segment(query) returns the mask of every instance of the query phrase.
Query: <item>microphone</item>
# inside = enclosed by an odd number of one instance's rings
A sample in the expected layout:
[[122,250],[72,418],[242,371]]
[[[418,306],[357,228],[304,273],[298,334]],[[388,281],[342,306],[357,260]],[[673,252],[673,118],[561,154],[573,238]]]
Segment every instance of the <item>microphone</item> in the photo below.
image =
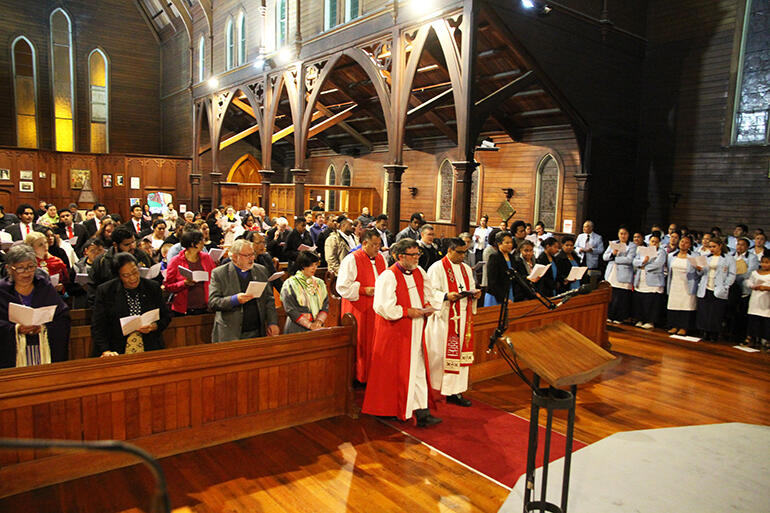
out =
[[554,306],[557,308],[561,306],[574,296],[586,294],[592,291],[592,287],[588,284],[584,284],[577,289],[570,290],[553,297],[551,300],[561,299],[561,301]]

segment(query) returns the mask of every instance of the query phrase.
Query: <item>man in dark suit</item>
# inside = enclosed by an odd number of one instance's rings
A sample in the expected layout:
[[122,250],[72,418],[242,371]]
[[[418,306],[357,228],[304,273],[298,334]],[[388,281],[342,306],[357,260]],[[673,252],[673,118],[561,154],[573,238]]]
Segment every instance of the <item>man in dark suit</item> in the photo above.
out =
[[59,223],[56,225],[55,230],[63,240],[69,240],[77,236],[77,240],[73,247],[76,253],[80,258],[82,255],[82,250],[83,246],[88,239],[86,228],[80,224],[75,224],[73,221],[73,216],[71,211],[66,209],[62,209],[59,214]]
[[33,231],[44,232],[44,227],[34,223],[35,215],[35,209],[29,204],[23,203],[17,208],[16,215],[19,219],[19,223],[7,227],[5,232],[10,233],[13,241],[23,241],[25,237]]
[[107,215],[107,210],[105,205],[100,203],[95,204],[93,209],[95,217],[82,223],[86,230],[89,238],[94,236],[94,235],[98,230],[101,224],[101,220]]
[[4,207],[0,204],[0,230],[6,229],[7,227],[11,225],[19,222],[17,217],[13,214],[6,214],[4,211]]
[[274,299],[271,287],[265,286],[260,297],[255,297],[245,293],[251,281],[267,282],[269,275],[262,265],[254,263],[255,253],[251,242],[244,239],[237,239],[230,248],[231,262],[214,269],[211,274],[208,300],[210,309],[216,313],[212,333],[212,342],[220,342],[266,336],[274,336],[280,333]]
[[135,204],[130,207],[130,219],[122,226],[125,226],[134,233],[135,238],[138,240],[152,233],[151,223],[143,218],[143,210],[140,204]]
[[295,220],[295,228],[289,234],[286,241],[285,254],[286,258],[290,264],[290,270],[293,269],[293,264],[297,257],[299,252],[299,247],[304,244],[309,247],[315,246],[309,232],[306,228],[306,220],[300,217]]
[[388,216],[385,214],[381,214],[376,217],[375,221],[375,225],[374,229],[378,232],[382,242],[381,245],[382,249],[387,249],[394,241],[394,236],[387,230]]

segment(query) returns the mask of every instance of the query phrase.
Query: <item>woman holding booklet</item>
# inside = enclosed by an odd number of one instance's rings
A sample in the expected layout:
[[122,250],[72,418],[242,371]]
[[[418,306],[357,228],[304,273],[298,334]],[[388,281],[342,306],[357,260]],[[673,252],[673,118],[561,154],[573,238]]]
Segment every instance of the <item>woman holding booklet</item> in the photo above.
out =
[[284,333],[295,333],[322,329],[327,318],[329,302],[328,293],[324,281],[314,276],[321,258],[309,251],[300,251],[295,262],[297,269],[296,273],[285,281],[281,290],[281,299],[286,312],[286,321]]
[[130,253],[120,252],[113,259],[113,271],[118,277],[104,283],[97,288],[96,299],[93,309],[91,331],[94,348],[94,356],[103,357],[142,352],[164,348],[162,332],[170,322],[171,318],[162,295],[160,285],[155,281],[141,277],[136,258]]
[[618,231],[618,239],[609,244],[603,255],[604,261],[608,262],[604,277],[612,286],[612,297],[608,309],[608,320],[615,324],[620,324],[631,316],[633,281],[633,262],[636,252],[636,245],[629,241],[629,230],[622,225]]
[[649,246],[642,245],[637,247],[636,255],[633,260],[633,265],[635,270],[633,299],[634,305],[634,316],[637,320],[636,326],[645,329],[652,329],[660,314],[661,300],[665,291],[665,271],[667,259],[666,250],[660,247],[661,235],[659,231],[654,231],[649,239]]
[[667,311],[667,322],[669,327],[668,334],[687,335],[687,331],[693,327],[693,317],[696,310],[696,296],[698,281],[696,269],[690,261],[694,241],[690,235],[680,237],[678,250],[668,255],[668,267],[667,290],[668,294]]
[[176,316],[202,314],[208,312],[208,302],[210,273],[217,266],[211,256],[203,250],[204,246],[204,238],[202,232],[198,230],[184,231],[180,242],[183,250],[170,261],[168,267],[164,284],[166,290],[174,295],[171,305],[172,314]]
[[17,244],[5,254],[8,277],[0,281],[0,338],[3,342],[0,346],[0,368],[20,367],[68,360],[69,335],[71,323],[69,309],[51,284],[44,272],[38,269],[36,255],[33,249],[25,244]]
[[[585,273],[588,267],[581,267],[579,259],[574,250],[575,241],[575,237],[571,235],[564,235],[561,240],[561,251],[556,255],[555,259],[558,270],[557,287],[557,293],[578,289],[581,285],[581,280]],[[573,272],[574,268],[578,270]],[[576,276],[580,273],[580,277]]]
[[707,261],[705,265],[701,262],[696,263],[696,271],[699,276],[696,324],[698,329],[702,332],[704,340],[717,340],[722,327],[722,321],[727,310],[729,290],[736,278],[736,266],[734,258],[729,254],[727,248],[719,237],[712,237],[710,244],[710,256],[705,257]]

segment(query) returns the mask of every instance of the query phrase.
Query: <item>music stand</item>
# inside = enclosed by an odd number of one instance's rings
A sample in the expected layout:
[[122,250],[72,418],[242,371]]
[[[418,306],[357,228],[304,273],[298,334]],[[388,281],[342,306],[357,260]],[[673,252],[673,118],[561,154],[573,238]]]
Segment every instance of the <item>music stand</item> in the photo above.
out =
[[[504,352],[508,347],[515,357],[520,359],[535,373],[531,385],[521,373],[517,364],[514,370],[532,387],[532,396],[524,503],[524,512],[545,511],[556,513],[566,513],[574,428],[577,385],[585,383],[617,364],[620,360],[560,320],[550,324],[526,331],[507,332],[496,342]],[[567,410],[568,414],[564,468],[563,472],[561,506],[547,502],[546,496],[553,414],[555,410]],[[530,501],[535,486],[535,459],[538,444],[540,408],[546,408],[547,414],[540,500]],[[548,383],[548,387],[540,387],[541,378]],[[561,389],[569,386],[569,391]]]

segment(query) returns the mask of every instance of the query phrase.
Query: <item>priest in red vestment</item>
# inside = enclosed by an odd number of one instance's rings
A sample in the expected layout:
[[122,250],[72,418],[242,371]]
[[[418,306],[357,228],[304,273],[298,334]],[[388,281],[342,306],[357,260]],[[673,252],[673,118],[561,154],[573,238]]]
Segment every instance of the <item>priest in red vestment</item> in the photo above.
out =
[[373,307],[375,284],[376,278],[386,270],[385,258],[380,254],[381,239],[379,233],[374,230],[366,230],[362,236],[362,248],[348,254],[341,262],[336,283],[336,289],[342,299],[341,314],[350,313],[357,319],[357,344],[355,368],[355,379],[361,383],[366,383],[368,379],[375,328],[375,315]]
[[376,281],[373,306],[376,315],[375,334],[370,372],[362,412],[380,416],[395,416],[402,420],[416,416],[418,428],[438,424],[442,420],[433,416],[428,409],[430,394],[429,371],[424,332],[426,317],[436,310],[429,306],[432,295],[429,281],[424,271],[418,267],[420,252],[416,240],[404,238],[391,246],[391,253],[396,260],[395,264],[380,274]]

